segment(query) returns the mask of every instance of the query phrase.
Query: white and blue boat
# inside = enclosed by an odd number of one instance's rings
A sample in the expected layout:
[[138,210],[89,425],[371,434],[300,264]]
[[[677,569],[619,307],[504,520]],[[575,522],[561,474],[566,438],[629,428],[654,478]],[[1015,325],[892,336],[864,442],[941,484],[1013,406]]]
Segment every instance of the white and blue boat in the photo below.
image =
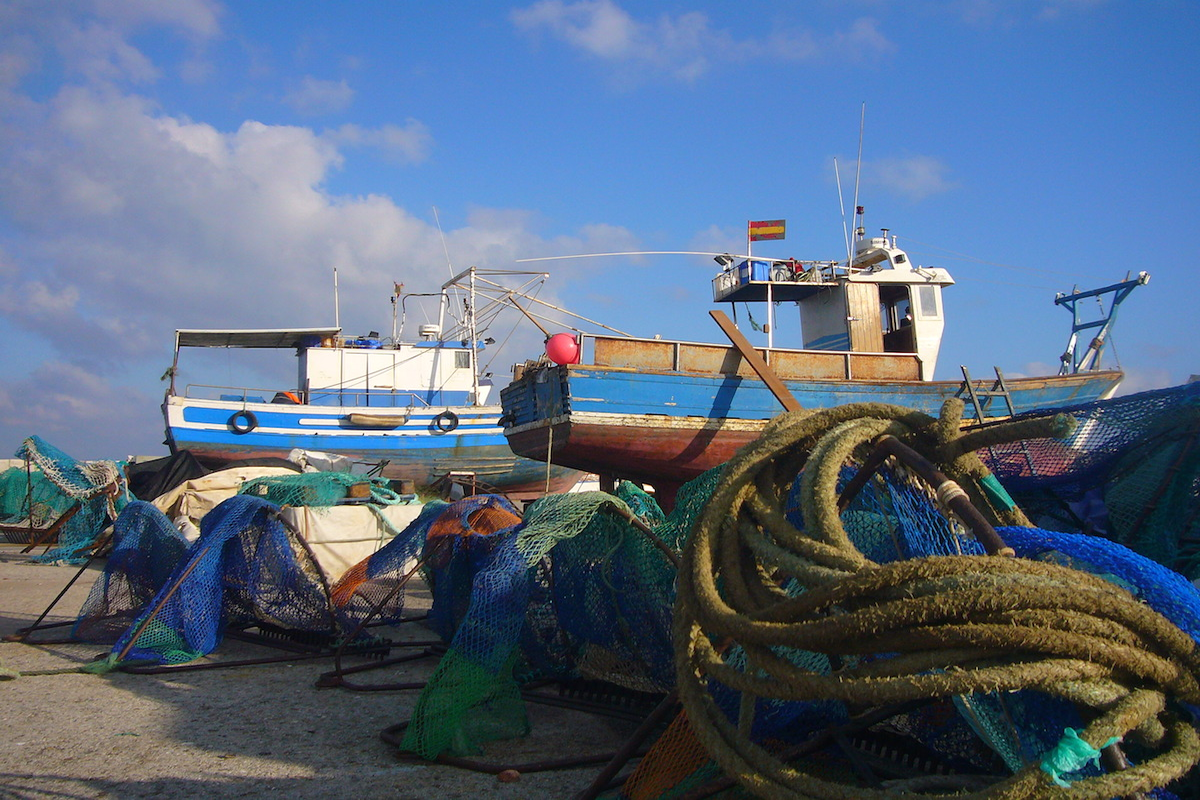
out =
[[[501,391],[506,436],[515,453],[597,474],[603,486],[619,477],[654,486],[663,504],[671,505],[677,487],[731,458],[739,448],[755,439],[768,420],[789,408],[822,409],[855,402],[887,402],[936,415],[947,398],[962,397],[970,422],[1111,397],[1124,376],[1120,370],[1101,370],[1099,356],[1120,299],[1149,279],[1147,273],[1105,289],[1059,297],[1055,303],[1074,309],[1076,299],[1113,293],[1112,309],[1103,321],[1076,323],[1060,375],[1006,379],[998,368],[994,378],[973,379],[963,366],[963,380],[933,381],[945,321],[942,291],[955,282],[945,269],[915,266],[885,228],[881,237],[862,237],[861,228],[845,261],[795,261],[715,254],[721,269],[712,282],[714,304],[765,303],[767,346],[752,347],[722,312],[712,311],[734,345],[571,334],[553,353],[514,369],[514,381]],[[775,348],[772,336],[778,308],[793,306],[799,314],[802,349]],[[1079,332],[1098,326],[1085,352],[1075,353]]]
[[[400,341],[394,329],[392,338],[346,336],[340,327],[251,330],[177,330],[171,380],[163,405],[168,445],[174,453],[186,449],[203,461],[231,462],[262,457],[286,458],[298,449],[351,457],[357,468],[420,487],[444,487],[452,483],[520,496],[565,491],[581,477],[577,471],[515,456],[503,435],[491,379],[480,372],[480,353],[494,341],[484,336],[482,319],[493,319],[495,309],[520,293],[503,287],[488,295],[495,275],[546,275],[471,268],[445,283],[440,293],[438,322],[423,324],[415,341]],[[295,383],[266,389],[178,382],[180,354],[184,348],[276,349],[296,354],[299,371]],[[392,304],[406,297],[398,285]],[[455,309],[465,309],[462,319],[452,320]],[[475,308],[480,294],[486,299],[482,308]],[[462,302],[450,302],[461,292]]]

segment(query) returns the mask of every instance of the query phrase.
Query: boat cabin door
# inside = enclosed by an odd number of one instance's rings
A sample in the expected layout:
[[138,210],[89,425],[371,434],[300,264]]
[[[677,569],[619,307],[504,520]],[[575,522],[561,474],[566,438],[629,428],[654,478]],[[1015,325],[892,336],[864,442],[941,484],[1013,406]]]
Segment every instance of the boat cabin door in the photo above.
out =
[[846,282],[845,287],[847,325],[850,341],[850,350],[854,352],[884,352],[883,331],[881,317],[880,286],[874,283]]
[[880,286],[880,311],[882,326],[882,352],[912,353],[917,351],[913,325],[914,318],[910,287],[904,284]]

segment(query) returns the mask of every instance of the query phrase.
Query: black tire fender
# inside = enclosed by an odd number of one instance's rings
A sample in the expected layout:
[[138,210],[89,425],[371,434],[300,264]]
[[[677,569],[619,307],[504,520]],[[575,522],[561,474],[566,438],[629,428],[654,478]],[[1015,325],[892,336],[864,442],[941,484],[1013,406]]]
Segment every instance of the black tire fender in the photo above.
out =
[[257,427],[258,423],[257,418],[253,411],[245,409],[236,412],[229,418],[228,423],[235,434],[243,435],[252,431]]
[[454,412],[447,410],[440,413],[433,418],[433,426],[439,431],[443,433],[448,433],[456,429],[459,424],[459,418]]

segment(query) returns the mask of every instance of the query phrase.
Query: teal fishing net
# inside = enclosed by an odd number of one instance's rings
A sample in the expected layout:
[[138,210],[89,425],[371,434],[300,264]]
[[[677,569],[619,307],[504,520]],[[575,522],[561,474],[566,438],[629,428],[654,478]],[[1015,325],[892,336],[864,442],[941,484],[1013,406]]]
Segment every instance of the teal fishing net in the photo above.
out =
[[328,507],[336,505],[352,496],[363,502],[370,502],[380,505],[394,505],[405,501],[390,486],[390,482],[380,478],[371,478],[344,472],[313,472],[290,475],[260,477],[245,481],[238,493],[264,499],[278,506]]
[[[71,514],[50,542],[52,548],[32,560],[41,563],[82,563],[87,559],[84,553],[129,500],[121,462],[110,461],[79,461],[40,437],[32,436],[24,441],[14,456],[26,460],[29,468],[11,468],[0,475],[0,522],[10,527],[3,534],[11,541],[28,544],[38,540],[42,531],[66,515]],[[15,530],[31,524],[34,531]]]

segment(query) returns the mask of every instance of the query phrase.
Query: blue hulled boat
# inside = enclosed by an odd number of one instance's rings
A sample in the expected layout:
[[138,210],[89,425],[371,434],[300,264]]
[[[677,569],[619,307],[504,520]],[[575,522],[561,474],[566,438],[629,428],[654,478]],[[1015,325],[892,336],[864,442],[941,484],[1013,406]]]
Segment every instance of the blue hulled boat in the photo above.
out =
[[[794,303],[799,311],[803,349],[776,348],[769,333],[767,347],[753,348],[722,312],[711,312],[729,335],[731,345],[576,334],[549,355],[514,369],[514,379],[501,393],[505,434],[513,451],[523,456],[599,474],[602,483],[619,477],[652,485],[669,505],[677,487],[730,458],[737,449],[756,438],[767,421],[787,408],[817,409],[866,400],[894,404],[936,415],[947,398],[960,397],[966,402],[966,417],[972,421],[1111,397],[1124,376],[1120,370],[1098,370],[1100,352],[1117,303],[1133,287],[1149,280],[1146,274],[1112,287],[1056,300],[1074,309],[1072,298],[1110,292],[1119,294],[1103,323],[1077,323],[1061,373],[1053,376],[971,378],[964,366],[961,381],[932,381],[945,322],[942,289],[955,283],[945,269],[914,266],[886,229],[881,237],[857,238],[847,261],[808,262],[716,255],[721,270],[712,281],[714,303],[765,303],[768,332],[773,331],[776,305]],[[1100,325],[1086,353],[1073,354],[1079,331]]]
[[[230,461],[266,457],[287,457],[295,450],[324,452],[351,458],[360,468],[425,488],[453,481],[518,496],[568,490],[581,477],[577,471],[515,456],[503,435],[491,380],[479,374],[479,354],[490,342],[477,327],[476,294],[491,283],[489,276],[532,274],[481,270],[471,267],[442,286],[439,322],[422,325],[416,341],[345,336],[339,327],[266,330],[178,330],[170,384],[163,405],[168,444],[172,451],[188,450],[204,461]],[[294,352],[299,362],[297,383],[270,389],[176,383],[182,348],[274,349]],[[443,333],[444,315],[465,307],[467,319],[454,321]],[[450,303],[451,294],[460,290],[470,296],[466,303]],[[500,299],[515,295],[514,289],[497,290]],[[399,285],[394,299],[404,300]]]

